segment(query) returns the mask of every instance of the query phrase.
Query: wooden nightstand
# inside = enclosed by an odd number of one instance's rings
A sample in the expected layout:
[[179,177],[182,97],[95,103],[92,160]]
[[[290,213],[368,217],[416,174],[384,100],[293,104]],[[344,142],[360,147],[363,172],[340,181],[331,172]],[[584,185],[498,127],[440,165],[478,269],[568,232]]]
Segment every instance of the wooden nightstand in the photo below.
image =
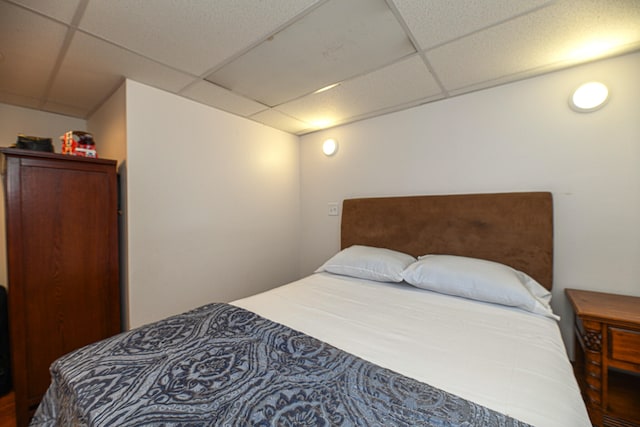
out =
[[635,297],[571,289],[566,289],[566,293],[573,307],[575,314],[575,374],[582,391],[592,423],[599,427],[636,427],[640,426],[640,297]]

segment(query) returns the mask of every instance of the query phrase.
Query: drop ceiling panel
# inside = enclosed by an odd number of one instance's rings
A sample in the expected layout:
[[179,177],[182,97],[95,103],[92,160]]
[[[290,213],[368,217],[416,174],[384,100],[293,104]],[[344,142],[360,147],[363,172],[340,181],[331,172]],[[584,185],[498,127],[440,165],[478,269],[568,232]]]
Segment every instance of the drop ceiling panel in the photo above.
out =
[[47,0],[12,0],[15,2],[40,13],[59,20],[67,24],[70,24],[80,1],[78,0],[57,0],[53,1]]
[[274,36],[207,77],[212,82],[270,106],[274,106],[312,92],[328,85],[374,70],[414,52],[414,48],[395,16],[383,0],[331,0]]
[[94,37],[80,32],[76,32],[51,91],[51,100],[58,103],[79,108],[88,113],[100,105],[119,85],[126,77],[148,85],[163,89],[169,92],[176,92],[193,80],[188,74],[181,73],[111,44],[105,43]]
[[[301,134],[533,76],[593,60],[640,50],[640,0],[188,0],[137,1],[115,0],[0,0],[0,102],[86,118],[127,78],[293,133]],[[313,94],[316,90],[339,81],[342,85],[328,92]],[[417,47],[426,67],[414,56]],[[217,86],[203,79],[208,76]]]
[[553,2],[549,0],[456,0],[454,6],[451,1],[433,0],[391,0],[396,7],[422,49],[427,49],[494,25],[509,19],[536,9]]
[[203,80],[189,86],[180,93],[181,95],[204,104],[215,107],[228,112],[243,116],[248,116],[269,108],[264,105],[236,94],[207,81]]
[[310,125],[282,113],[273,109],[269,109],[256,114],[249,117],[253,120],[274,128],[295,134],[303,132],[310,129]]
[[67,105],[50,100],[45,102],[42,108],[44,111],[48,111],[54,113],[61,114],[73,117],[86,117],[87,113],[85,108]]
[[43,96],[50,76],[56,61],[57,54],[63,43],[67,28],[63,25],[5,2],[0,2],[0,53],[2,57],[0,61],[0,91],[7,93],[36,98]]
[[314,4],[318,0],[287,0],[267,1],[241,0],[225,0],[153,1],[126,1],[94,0],[89,3],[80,27],[85,30],[160,62],[196,75],[200,75],[232,56],[265,38],[272,32]]
[[406,59],[376,71],[345,82],[334,88],[320,93],[312,94],[279,106],[276,109],[302,121],[316,125],[320,125],[340,123],[352,118],[366,116],[375,112],[392,110],[396,107],[438,95],[443,96],[439,86],[430,73],[419,55],[414,55]]
[[18,94],[4,92],[0,90],[0,103],[35,109],[39,108],[40,104],[40,100],[36,98],[29,97]]
[[[611,53],[621,53],[625,50],[637,49],[640,36],[640,8],[637,0],[606,2],[595,0],[578,0],[561,2],[478,33],[468,36],[426,52],[427,58],[446,89],[461,92],[466,88],[496,82],[505,82],[510,75],[514,79],[580,63],[597,57],[607,50]],[[616,49],[611,48],[616,45],[622,45]]]

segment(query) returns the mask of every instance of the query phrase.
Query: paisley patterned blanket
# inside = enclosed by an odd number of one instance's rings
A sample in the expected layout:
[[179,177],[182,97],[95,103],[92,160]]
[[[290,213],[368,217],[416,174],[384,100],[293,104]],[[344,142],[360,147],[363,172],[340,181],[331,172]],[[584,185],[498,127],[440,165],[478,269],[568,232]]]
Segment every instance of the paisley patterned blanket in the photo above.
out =
[[420,382],[375,365],[306,335],[237,307],[225,304],[211,304],[82,348],[57,360],[51,367],[52,383],[32,422],[32,426],[227,426],[526,426],[518,421]]

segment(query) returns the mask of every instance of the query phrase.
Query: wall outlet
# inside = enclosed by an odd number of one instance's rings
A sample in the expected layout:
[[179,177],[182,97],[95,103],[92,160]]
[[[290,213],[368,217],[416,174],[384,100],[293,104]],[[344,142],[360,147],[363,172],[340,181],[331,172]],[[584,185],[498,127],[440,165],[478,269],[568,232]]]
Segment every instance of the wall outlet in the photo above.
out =
[[328,215],[331,216],[338,216],[339,214],[339,204],[336,202],[332,202],[328,203]]

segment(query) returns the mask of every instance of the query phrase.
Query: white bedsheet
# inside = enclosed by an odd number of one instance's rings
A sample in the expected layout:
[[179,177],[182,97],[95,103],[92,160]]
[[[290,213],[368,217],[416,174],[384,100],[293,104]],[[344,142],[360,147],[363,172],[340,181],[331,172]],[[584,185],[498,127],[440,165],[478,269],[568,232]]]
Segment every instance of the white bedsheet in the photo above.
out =
[[554,320],[515,309],[448,296],[414,288],[406,284],[389,284],[356,279],[324,273],[319,273],[264,293],[231,303],[310,335],[372,362],[539,427],[581,427],[590,425],[557,325]]

